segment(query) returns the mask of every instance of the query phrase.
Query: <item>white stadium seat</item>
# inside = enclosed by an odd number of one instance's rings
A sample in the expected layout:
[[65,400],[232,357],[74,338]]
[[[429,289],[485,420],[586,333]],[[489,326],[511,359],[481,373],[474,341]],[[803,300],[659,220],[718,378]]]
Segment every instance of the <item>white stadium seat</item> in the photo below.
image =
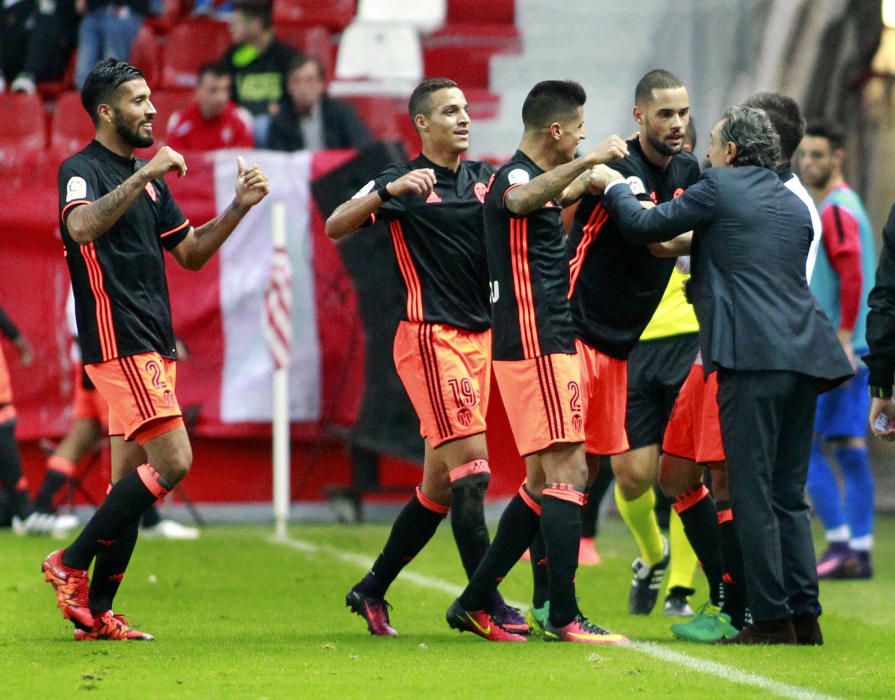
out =
[[355,21],[345,29],[340,40],[335,71],[335,80],[331,88],[334,95],[340,92],[339,83],[371,83],[372,92],[389,92],[398,94],[409,91],[423,77],[423,58],[419,35],[415,27],[408,23],[371,23]]
[[414,0],[410,3],[405,0],[359,0],[357,19],[366,22],[408,22],[424,33],[430,33],[441,27],[445,22],[447,11],[447,0]]

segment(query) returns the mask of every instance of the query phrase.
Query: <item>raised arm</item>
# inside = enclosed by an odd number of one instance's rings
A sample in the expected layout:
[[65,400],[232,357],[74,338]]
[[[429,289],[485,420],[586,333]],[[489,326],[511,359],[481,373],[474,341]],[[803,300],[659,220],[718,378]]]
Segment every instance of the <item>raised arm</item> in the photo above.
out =
[[[627,144],[618,135],[613,135],[591,152],[568,163],[556,167],[534,178],[528,182],[508,190],[504,201],[507,210],[517,216],[524,216],[553,200],[583,174],[594,166],[628,156]],[[574,198],[576,199],[583,194],[583,190]],[[571,199],[565,205],[576,200]]]
[[185,161],[181,155],[166,145],[160,149],[151,160],[114,190],[94,201],[79,205],[72,209],[65,221],[68,232],[72,239],[80,245],[85,245],[105,235],[133,204],[139,197],[149,182],[164,177],[167,173],[176,171],[181,176],[187,172]]
[[327,236],[336,241],[362,228],[383,204],[395,197],[410,194],[426,197],[434,188],[436,182],[435,171],[429,167],[411,171],[363,195],[364,190],[339,206],[327,219],[325,229]]
[[181,266],[190,270],[200,270],[227,239],[248,211],[265,197],[269,191],[269,184],[267,178],[257,165],[247,168],[241,155],[237,160],[238,172],[234,199],[224,212],[205,224],[190,230],[187,236],[170,252]]

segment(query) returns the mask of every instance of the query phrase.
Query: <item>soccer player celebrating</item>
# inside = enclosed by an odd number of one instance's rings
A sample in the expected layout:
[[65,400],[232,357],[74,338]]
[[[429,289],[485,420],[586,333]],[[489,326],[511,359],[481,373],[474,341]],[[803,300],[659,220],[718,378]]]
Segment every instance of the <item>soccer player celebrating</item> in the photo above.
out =
[[[268,180],[257,166],[247,167],[239,157],[234,201],[218,217],[197,228],[192,227],[174,200],[164,178],[168,173],[187,174],[183,156],[165,146],[148,162],[133,158],[134,149],[153,145],[152,127],[156,114],[143,73],[126,62],[108,58],[92,68],[81,91],[82,103],[96,126],[95,140],[59,166],[61,230],[74,293],[79,339],[87,375],[108,404],[112,463],[112,484],[106,498],[71,546],[50,553],[41,566],[46,579],[54,588],[62,615],[75,623],[75,639],[152,639],[151,635],[132,628],[110,608],[135,547],[141,513],[185,477],[192,463],[192,451],[175,394],[176,355],[163,255],[167,249],[182,267],[198,271],[228,238],[245,214],[268,194]],[[87,579],[90,562],[94,562],[92,579]]]
[[526,481],[504,511],[494,541],[464,592],[446,613],[449,626],[497,641],[524,641],[524,637],[503,635],[486,608],[498,585],[525,550],[540,527],[547,548],[550,607],[544,638],[555,641],[610,643],[625,641],[624,637],[610,633],[587,620],[577,606],[574,579],[576,571],[587,470],[582,449],[585,406],[568,297],[569,286],[561,214],[562,205],[577,200],[584,191],[590,167],[628,155],[624,141],[615,135],[589,154],[575,159],[576,146],[585,138],[583,106],[586,98],[583,88],[575,82],[549,80],[534,85],[522,107],[524,131],[518,151],[497,173],[485,198],[485,233],[491,284],[494,369],[517,447],[526,462]]
[[[368,574],[347,593],[346,604],[365,619],[372,635],[395,636],[384,595],[403,567],[421,551],[448,513],[464,569],[471,577],[490,542],[484,518],[484,497],[490,476],[485,431],[491,364],[491,336],[488,303],[488,283],[481,209],[493,170],[487,163],[461,160],[461,154],[468,149],[470,123],[465,96],[454,81],[436,77],[418,85],[409,99],[409,113],[422,142],[422,153],[411,162],[392,165],[332,214],[325,225],[328,235],[336,240],[381,217],[389,226],[398,269],[406,289],[405,310],[394,341],[395,366],[419,418],[426,444],[422,483],[397,518],[385,546]],[[528,633],[528,627],[519,611],[507,606],[496,592],[486,603],[490,613],[507,629]],[[495,634],[508,634],[497,627]]]
[[[585,452],[592,480],[599,470],[599,455],[613,455],[611,462],[616,478],[616,503],[640,547],[641,555],[634,563],[634,575],[629,598],[629,609],[632,614],[647,614],[652,610],[669,557],[656,520],[654,487],[658,469],[658,444],[669,408],[660,407],[654,419],[644,415],[648,407],[639,402],[626,417],[628,383],[627,359],[659,305],[675,266],[674,245],[651,247],[627,239],[627,232],[604,211],[601,195],[585,194],[580,202],[567,243],[570,281],[569,295],[578,355],[582,366],[582,395],[585,401]],[[681,80],[665,70],[653,70],[642,77],[635,89],[633,115],[639,126],[639,135],[626,143],[629,155],[612,166],[624,175],[644,207],[671,200],[695,182],[700,174],[696,158],[682,150],[689,117],[689,96]],[[651,362],[661,369],[661,378],[645,382],[651,386],[668,383],[675,394],[696,352],[696,339],[691,331],[655,347]],[[545,619],[546,589],[536,571],[532,615],[538,624]],[[672,403],[673,399],[650,397],[649,403]],[[537,539],[533,545],[533,561],[540,557]]]

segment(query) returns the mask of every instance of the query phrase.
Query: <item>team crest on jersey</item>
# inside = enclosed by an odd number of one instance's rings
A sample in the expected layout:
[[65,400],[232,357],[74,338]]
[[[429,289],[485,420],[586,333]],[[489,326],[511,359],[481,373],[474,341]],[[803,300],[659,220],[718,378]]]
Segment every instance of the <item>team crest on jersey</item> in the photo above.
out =
[[84,178],[77,176],[72,176],[69,180],[66,186],[66,203],[76,200],[86,198],[87,194],[87,186]]
[[433,190],[428,196],[426,200],[426,204],[439,203],[443,202],[437,193]]
[[357,199],[365,196],[371,192],[375,184],[375,180],[371,180],[353,196],[352,199]]
[[145,187],[145,190],[152,201],[156,202],[158,198],[157,190],[152,182],[148,182]]
[[630,188],[633,194],[637,195],[642,194],[646,192],[645,186],[640,178],[636,176],[630,176],[625,180]]
[[530,180],[530,175],[525,169],[517,168],[509,172],[507,177],[508,181],[511,185],[522,185],[528,183]]
[[572,416],[572,425],[573,429],[577,432],[581,432],[583,429],[583,421],[582,417],[580,413],[574,413]]
[[458,411],[457,418],[458,422],[464,427],[468,427],[472,421],[472,414],[470,410],[466,408],[462,408]]
[[684,193],[684,189],[679,187],[674,191],[673,195],[673,199],[675,199],[679,197]]
[[485,196],[488,190],[488,186],[480,182],[476,182],[474,186],[474,193],[477,198],[480,202],[484,204]]

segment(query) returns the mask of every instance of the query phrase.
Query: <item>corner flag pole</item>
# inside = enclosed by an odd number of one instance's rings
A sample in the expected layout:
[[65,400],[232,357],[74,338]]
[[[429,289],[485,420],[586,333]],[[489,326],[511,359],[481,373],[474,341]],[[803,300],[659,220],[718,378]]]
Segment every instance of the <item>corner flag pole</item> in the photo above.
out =
[[286,250],[286,220],[285,205],[281,202],[275,202],[271,210],[273,252],[271,286],[268,295],[268,316],[278,341],[278,352],[274,352],[275,366],[273,377],[273,506],[275,521],[275,536],[286,538],[290,501],[290,431],[288,385],[289,363],[289,350],[291,343],[291,277]]

